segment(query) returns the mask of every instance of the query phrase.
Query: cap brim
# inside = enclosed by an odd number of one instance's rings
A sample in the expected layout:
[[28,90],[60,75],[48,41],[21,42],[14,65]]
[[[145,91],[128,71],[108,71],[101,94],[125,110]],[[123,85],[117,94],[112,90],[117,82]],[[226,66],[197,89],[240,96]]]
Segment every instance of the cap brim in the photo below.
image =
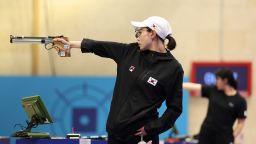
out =
[[146,27],[148,26],[143,23],[144,22],[131,21],[131,23],[135,28]]

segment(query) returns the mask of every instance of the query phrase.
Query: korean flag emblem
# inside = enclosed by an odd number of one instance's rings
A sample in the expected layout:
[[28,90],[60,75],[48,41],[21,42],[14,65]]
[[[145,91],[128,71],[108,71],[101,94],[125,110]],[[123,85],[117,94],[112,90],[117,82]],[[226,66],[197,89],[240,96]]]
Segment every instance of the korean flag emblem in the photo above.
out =
[[152,85],[155,86],[156,86],[156,85],[158,81],[159,80],[154,79],[153,77],[149,77],[148,81],[147,82]]

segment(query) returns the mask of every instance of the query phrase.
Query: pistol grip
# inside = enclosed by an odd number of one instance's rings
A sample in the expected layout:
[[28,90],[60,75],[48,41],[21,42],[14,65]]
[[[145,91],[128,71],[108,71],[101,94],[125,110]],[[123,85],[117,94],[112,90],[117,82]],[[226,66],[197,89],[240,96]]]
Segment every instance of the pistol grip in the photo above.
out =
[[58,53],[59,56],[62,57],[71,57],[70,48],[70,46],[68,45],[63,45],[62,49],[63,48],[67,50],[60,50]]

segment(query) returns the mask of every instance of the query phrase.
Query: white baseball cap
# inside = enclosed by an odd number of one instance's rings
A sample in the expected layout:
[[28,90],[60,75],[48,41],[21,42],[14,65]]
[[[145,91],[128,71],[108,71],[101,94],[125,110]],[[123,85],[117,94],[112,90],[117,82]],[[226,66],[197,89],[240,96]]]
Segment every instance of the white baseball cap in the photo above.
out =
[[152,16],[148,18],[141,22],[135,21],[131,21],[131,24],[136,28],[144,27],[148,27],[156,32],[158,36],[162,38],[164,40],[168,35],[172,34],[172,29],[168,21],[165,19],[161,17],[157,16]]

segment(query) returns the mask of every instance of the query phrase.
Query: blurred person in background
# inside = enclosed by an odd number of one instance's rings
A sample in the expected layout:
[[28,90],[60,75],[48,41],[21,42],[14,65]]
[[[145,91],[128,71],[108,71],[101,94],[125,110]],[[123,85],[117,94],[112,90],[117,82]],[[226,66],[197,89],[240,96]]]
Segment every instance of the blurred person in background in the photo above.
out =
[[[245,120],[247,116],[247,104],[245,99],[238,93],[237,88],[237,82],[235,79],[232,71],[226,68],[218,70],[215,74],[216,78],[216,85],[212,86],[204,86],[200,84],[194,83],[183,83],[183,89],[191,91],[198,95],[208,98],[209,101],[207,114],[201,127],[199,135],[199,144],[233,144],[235,139],[241,132],[245,124]],[[237,122],[236,126],[232,129],[236,120]]]
[[[93,53],[99,56],[113,59],[117,65],[117,76],[109,114],[106,127],[108,134],[108,144],[136,144],[141,141],[141,136],[143,136],[143,140],[148,141],[152,140],[153,144],[159,144],[159,134],[169,129],[173,126],[175,122],[182,112],[182,95],[183,69],[181,65],[172,54],[171,50],[175,49],[176,43],[172,35],[172,30],[167,20],[161,17],[156,16],[152,16],[141,22],[132,21],[131,23],[134,27],[135,31],[135,36],[138,42],[128,44],[113,42],[99,41],[88,39],[84,39],[81,41],[71,41],[69,42],[59,38],[54,39],[55,42],[60,42],[68,45],[72,48],[80,48],[82,53]],[[161,117],[158,116],[157,110],[165,100],[167,108]]]

